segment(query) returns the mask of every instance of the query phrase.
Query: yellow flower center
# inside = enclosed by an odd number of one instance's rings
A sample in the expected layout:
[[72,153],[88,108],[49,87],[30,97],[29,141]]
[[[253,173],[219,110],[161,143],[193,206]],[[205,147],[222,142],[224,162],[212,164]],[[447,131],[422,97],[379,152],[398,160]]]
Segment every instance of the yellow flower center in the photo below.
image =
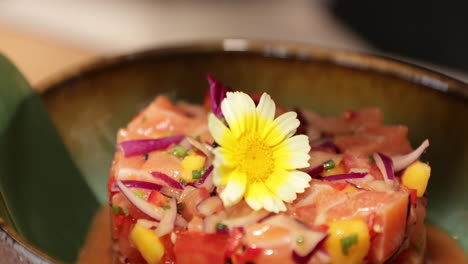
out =
[[274,165],[273,150],[270,146],[266,145],[264,141],[260,139],[257,135],[253,134],[254,135],[244,135],[239,138],[238,144],[238,148],[236,152],[237,161],[239,170],[247,175],[249,181],[251,182],[264,181],[273,173],[274,169]]

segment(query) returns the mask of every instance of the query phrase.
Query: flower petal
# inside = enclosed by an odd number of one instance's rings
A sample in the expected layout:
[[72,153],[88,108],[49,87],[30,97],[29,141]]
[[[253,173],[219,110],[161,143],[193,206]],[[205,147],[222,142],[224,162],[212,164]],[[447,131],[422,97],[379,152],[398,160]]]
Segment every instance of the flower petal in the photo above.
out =
[[226,185],[226,186],[221,193],[220,196],[225,206],[231,206],[239,202],[242,198],[245,192],[247,183],[247,177],[245,174],[238,171],[233,171],[230,175],[230,176]]
[[251,182],[248,186],[245,195],[245,199],[247,203],[252,209],[257,210],[264,208],[269,211],[274,212],[285,211],[286,208],[283,202],[271,192],[263,182]]
[[286,202],[290,202],[294,201],[297,197],[297,193],[302,193],[309,186],[310,176],[304,172],[298,171],[292,171],[290,172],[284,171],[275,173],[267,180],[265,184],[275,195],[277,197]]
[[222,166],[233,168],[237,163],[236,160],[235,152],[233,152],[230,150],[224,147],[216,147],[218,148],[214,148],[213,153],[215,158],[214,159],[213,164],[215,167]]
[[211,113],[208,117],[208,127],[211,134],[217,143],[224,146],[229,147],[227,146],[232,146],[236,141],[232,134],[231,130],[224,125],[222,121],[218,119],[215,115]]
[[248,129],[252,128],[254,124],[255,118],[255,104],[253,100],[247,94],[240,92],[228,92],[225,99],[221,102],[221,109],[233,135],[237,138],[241,135]]
[[295,133],[300,124],[299,120],[297,118],[297,113],[293,112],[287,112],[276,118],[269,128],[265,129],[264,133],[263,135],[266,141],[269,146],[274,146],[278,144]]
[[213,171],[213,182],[215,186],[217,186],[226,185],[229,179],[232,172],[232,169],[225,166],[214,166]]
[[[275,110],[275,103],[267,93],[263,93],[261,97],[258,105],[256,109],[256,111],[259,117],[259,122],[261,123],[265,123],[268,121],[272,121],[274,120]],[[264,124],[259,124],[260,129],[264,127]]]
[[303,168],[306,168],[310,166],[309,161],[310,157],[309,152],[311,148],[309,144],[308,136],[303,135],[297,135],[287,139],[280,144],[275,147],[274,152],[274,156],[277,167],[287,170]]

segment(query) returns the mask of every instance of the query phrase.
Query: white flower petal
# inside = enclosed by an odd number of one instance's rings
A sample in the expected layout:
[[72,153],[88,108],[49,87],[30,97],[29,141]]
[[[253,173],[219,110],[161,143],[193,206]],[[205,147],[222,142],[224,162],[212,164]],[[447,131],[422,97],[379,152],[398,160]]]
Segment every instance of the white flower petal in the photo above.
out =
[[297,135],[287,139],[280,144],[275,147],[274,152],[274,156],[276,163],[284,169],[295,169],[306,168],[310,166],[309,162],[310,158],[309,152],[311,148],[310,147],[308,137],[304,135]]
[[221,186],[227,184],[229,178],[232,171],[233,170],[229,168],[221,165],[219,166],[214,166],[213,171],[213,184],[216,186]]
[[225,206],[231,206],[239,202],[242,198],[244,194],[246,189],[247,179],[246,175],[237,171],[233,171],[235,172],[232,172],[226,186],[221,193],[220,196]]
[[267,93],[263,93],[261,97],[258,105],[256,109],[258,114],[261,118],[265,120],[269,120],[273,121],[274,120],[275,110],[275,103]]
[[208,127],[211,134],[217,143],[221,145],[229,146],[230,141],[231,142],[235,142],[235,140],[233,137],[232,133],[215,115],[211,113],[208,117]]
[[270,146],[275,146],[283,141],[287,138],[292,136],[296,131],[300,124],[299,120],[297,118],[297,113],[293,112],[287,112],[278,117],[272,122],[270,126],[263,131],[263,136],[266,140]]
[[255,104],[251,98],[247,94],[240,92],[228,92],[225,99],[222,101],[221,106],[222,112],[234,136],[237,138],[244,132],[246,128],[249,128],[253,126],[253,122],[252,118],[255,117]]

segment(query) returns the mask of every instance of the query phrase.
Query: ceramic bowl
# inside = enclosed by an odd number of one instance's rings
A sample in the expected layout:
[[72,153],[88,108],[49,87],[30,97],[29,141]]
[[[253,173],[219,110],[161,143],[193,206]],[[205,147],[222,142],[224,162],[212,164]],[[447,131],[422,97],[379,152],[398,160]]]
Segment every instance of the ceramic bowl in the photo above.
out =
[[22,87],[17,95],[1,91],[6,110],[0,120],[2,136],[0,155],[0,214],[4,220],[1,225],[3,240],[15,250],[17,256],[33,261],[58,262],[74,262],[93,214],[100,204],[106,203],[106,183],[109,166],[115,150],[116,129],[123,126],[142,108],[158,94],[167,94],[173,99],[201,103],[207,87],[205,77],[207,73],[236,89],[251,92],[267,92],[286,106],[310,108],[325,114],[337,114],[345,110],[368,106],[378,106],[384,111],[386,124],[407,124],[411,143],[416,146],[426,138],[430,138],[431,146],[425,158],[430,161],[433,170],[429,190],[428,220],[438,225],[458,239],[464,250],[468,252],[468,85],[432,71],[390,59],[298,44],[229,39],[181,46],[161,48],[115,58],[101,60],[91,65],[68,73],[45,85],[45,92],[38,96],[28,90],[27,85],[4,59],[0,73],[10,77],[0,81],[4,87]]

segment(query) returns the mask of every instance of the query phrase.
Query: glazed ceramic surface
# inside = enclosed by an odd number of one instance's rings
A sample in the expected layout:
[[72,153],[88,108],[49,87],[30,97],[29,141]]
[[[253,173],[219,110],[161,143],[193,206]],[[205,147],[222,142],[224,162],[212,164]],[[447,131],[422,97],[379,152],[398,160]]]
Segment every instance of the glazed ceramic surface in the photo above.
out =
[[[301,107],[315,110],[323,114],[338,114],[343,111],[366,106],[376,106],[382,108],[387,123],[409,125],[409,137],[414,147],[428,137],[432,145],[424,157],[433,168],[429,191],[428,219],[456,237],[467,252],[468,249],[468,85],[430,71],[391,60],[341,51],[334,51],[296,44],[226,40],[186,46],[159,49],[112,59],[107,59],[80,70],[75,71],[46,85],[48,90],[40,97],[29,91],[25,82],[10,78],[11,85],[0,78],[1,95],[7,97],[4,86],[24,85],[25,94],[17,95],[18,104],[0,115],[2,130],[0,190],[0,212],[6,223],[5,228],[24,245],[35,252],[42,252],[55,259],[73,263],[95,209],[106,201],[106,182],[115,147],[116,132],[158,94],[167,94],[173,99],[201,103],[208,87],[205,77],[208,72],[234,89],[249,92],[267,92],[286,107]],[[0,76],[5,76],[4,69],[0,67]]]

